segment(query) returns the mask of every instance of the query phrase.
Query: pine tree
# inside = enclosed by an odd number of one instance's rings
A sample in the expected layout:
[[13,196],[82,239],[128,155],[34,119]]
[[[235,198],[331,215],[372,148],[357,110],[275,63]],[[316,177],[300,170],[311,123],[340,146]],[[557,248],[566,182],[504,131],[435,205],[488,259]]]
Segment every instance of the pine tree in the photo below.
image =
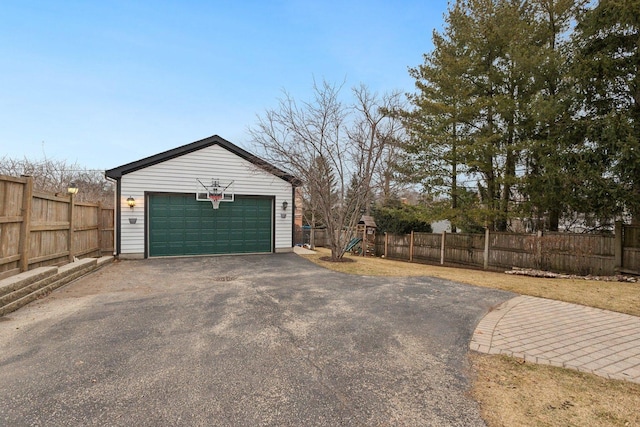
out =
[[617,215],[625,212],[630,214],[634,223],[640,223],[640,79],[638,72],[640,65],[640,0],[601,0],[595,8],[587,11],[580,19],[574,38],[578,52],[574,75],[583,96],[581,124],[584,128],[584,144],[583,157],[588,158],[601,173],[598,177],[593,175],[589,184],[592,188],[590,201],[597,202],[589,207],[601,217]]
[[405,155],[401,171],[413,181],[421,183],[425,191],[433,197],[446,196],[450,202],[449,218],[454,232],[458,223],[456,219],[459,213],[458,195],[459,191],[458,176],[466,172],[463,160],[463,153],[469,131],[466,118],[473,88],[462,77],[468,67],[465,52],[465,46],[457,43],[455,29],[450,23],[442,36],[434,31],[433,40],[435,48],[432,53],[424,56],[424,64],[410,69],[410,75],[416,79],[417,94],[408,95],[413,110],[401,112],[401,116],[409,137],[404,147]]
[[517,169],[528,135],[523,129],[528,116],[523,114],[536,89],[534,80],[535,56],[532,52],[538,44],[533,9],[524,3],[506,0],[474,0],[470,1],[458,1],[450,7],[443,34],[433,33],[434,51],[425,56],[425,64],[409,70],[416,81],[417,93],[410,98],[414,109],[403,116],[412,136],[406,147],[409,159],[414,161],[418,168],[405,171],[424,184],[428,190],[437,189],[449,196],[454,214],[458,207],[458,174],[478,178],[485,222],[491,228],[506,230],[513,207],[514,190],[518,182]]
[[565,77],[571,72],[572,45],[569,38],[572,22],[587,1],[581,0],[535,0],[531,2],[533,15],[537,22],[536,30],[537,48],[531,51],[531,58],[536,64],[533,70],[535,82],[535,92],[525,107],[528,118],[524,131],[528,133],[529,140],[524,157],[525,175],[518,190],[525,199],[521,211],[523,215],[532,219],[534,230],[547,228],[553,231],[558,231],[560,218],[570,209],[576,180],[575,167],[576,159],[571,157],[579,140],[573,121],[577,109],[575,88],[572,81]]

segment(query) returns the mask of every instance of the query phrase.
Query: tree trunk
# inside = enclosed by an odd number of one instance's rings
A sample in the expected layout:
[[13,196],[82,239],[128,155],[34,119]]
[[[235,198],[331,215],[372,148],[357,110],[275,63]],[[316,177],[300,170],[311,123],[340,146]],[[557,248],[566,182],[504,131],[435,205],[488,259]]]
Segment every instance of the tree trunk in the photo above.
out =
[[549,214],[549,231],[552,231],[557,232],[559,228],[560,209],[550,209]]
[[316,224],[315,217],[315,210],[313,210],[312,213],[311,223],[310,236],[310,249],[315,250],[315,228]]
[[454,121],[452,135],[453,133],[453,143],[451,148],[452,160],[451,165],[452,169],[451,178],[452,179],[451,186],[451,205],[454,216],[453,221],[451,221],[451,230],[453,234],[457,232],[456,222],[457,223],[458,194],[457,183],[457,155],[456,151],[457,143],[457,125]]
[[501,195],[499,216],[496,227],[497,231],[507,231],[511,190],[511,182],[515,176],[515,161],[513,153],[509,148],[507,153],[505,174],[502,187]]

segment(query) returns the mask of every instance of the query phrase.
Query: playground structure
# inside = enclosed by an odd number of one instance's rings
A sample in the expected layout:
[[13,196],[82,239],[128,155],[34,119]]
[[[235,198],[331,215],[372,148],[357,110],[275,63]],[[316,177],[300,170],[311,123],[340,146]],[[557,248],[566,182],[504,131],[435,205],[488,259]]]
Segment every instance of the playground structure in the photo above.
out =
[[347,245],[345,251],[362,256],[375,256],[375,245],[376,231],[377,227],[372,216],[363,215],[357,225],[356,231],[356,235]]

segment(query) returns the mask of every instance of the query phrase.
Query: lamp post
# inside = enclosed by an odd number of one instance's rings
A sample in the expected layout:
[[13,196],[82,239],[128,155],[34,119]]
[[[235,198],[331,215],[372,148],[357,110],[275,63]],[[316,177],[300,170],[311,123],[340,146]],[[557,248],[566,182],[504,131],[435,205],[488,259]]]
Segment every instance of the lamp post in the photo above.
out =
[[67,191],[71,196],[75,195],[78,193],[79,189],[76,183],[75,182],[71,182],[68,186]]
[[71,182],[68,187],[67,190],[70,198],[69,203],[69,210],[68,214],[69,218],[68,246],[69,251],[68,258],[69,262],[74,262],[74,196],[78,193],[79,189],[75,182]]

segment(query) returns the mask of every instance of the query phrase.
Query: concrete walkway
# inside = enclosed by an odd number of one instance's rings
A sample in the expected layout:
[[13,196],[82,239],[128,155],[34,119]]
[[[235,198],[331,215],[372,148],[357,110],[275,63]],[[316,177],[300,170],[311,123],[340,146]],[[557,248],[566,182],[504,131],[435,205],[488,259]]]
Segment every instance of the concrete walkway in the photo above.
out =
[[298,246],[294,246],[294,252],[297,254],[314,254],[318,252],[302,247]]
[[519,296],[502,304],[483,318],[474,332],[470,347],[475,351],[492,354],[503,354],[524,359],[529,362],[563,367],[591,373],[608,378],[626,380],[640,384],[640,317],[558,301],[526,296]]

